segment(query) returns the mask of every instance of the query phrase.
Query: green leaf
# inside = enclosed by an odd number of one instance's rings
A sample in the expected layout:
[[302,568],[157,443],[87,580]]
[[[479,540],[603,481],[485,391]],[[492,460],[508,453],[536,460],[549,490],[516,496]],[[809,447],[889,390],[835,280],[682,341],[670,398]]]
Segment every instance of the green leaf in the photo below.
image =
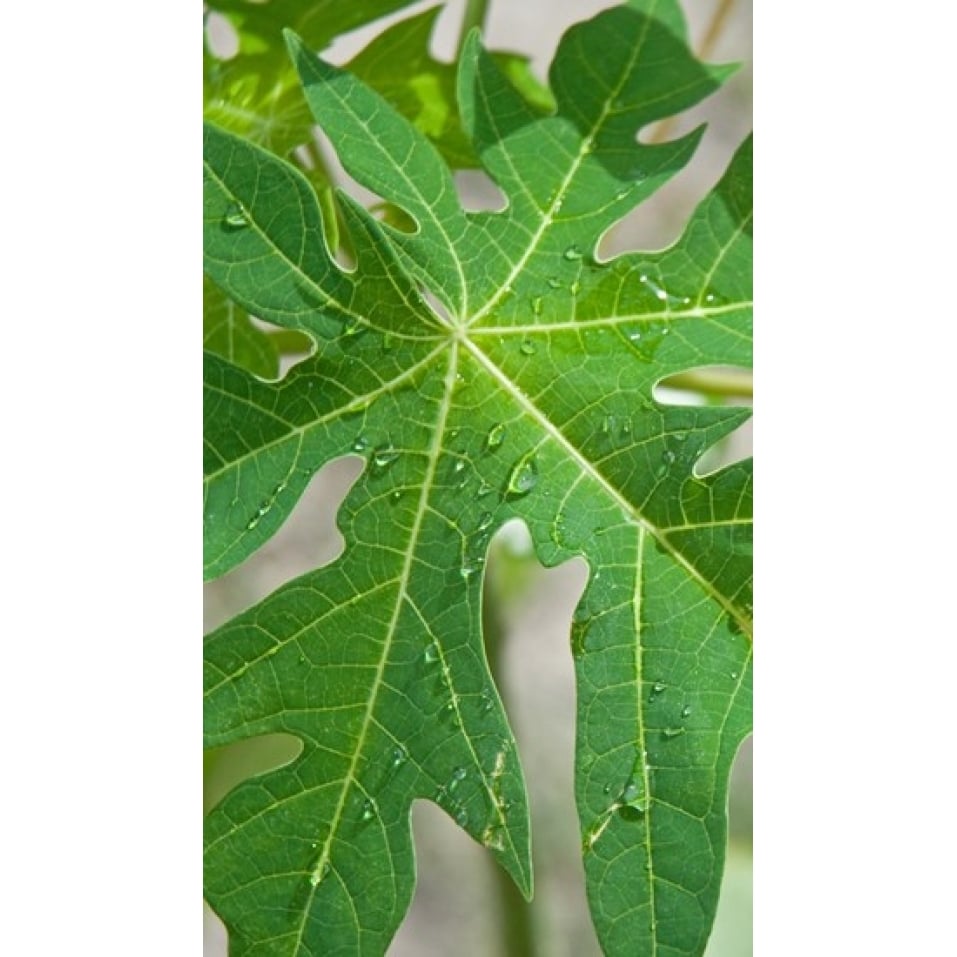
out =
[[203,295],[204,299],[204,350],[214,353],[264,379],[276,378],[279,373],[279,352],[270,336],[253,325],[247,313],[226,297],[208,278],[204,277]]
[[291,764],[235,787],[207,818],[207,898],[229,927],[232,954],[383,954],[409,903],[415,882],[409,811],[415,798],[432,799],[491,852],[527,895],[532,891],[527,800],[514,742],[487,665],[479,622],[484,564],[491,535],[508,519],[523,519],[546,566],[583,555],[591,571],[570,632],[579,691],[576,790],[589,903],[606,955],[696,955],[703,951],[714,915],[724,859],[728,773],[735,751],[750,726],[751,636],[750,461],[698,476],[701,454],[747,419],[748,409],[663,405],[652,397],[655,383],[677,372],[714,364],[748,366],[751,358],[751,154],[748,140],[674,247],[597,262],[594,251],[603,233],[686,164],[701,134],[653,146],[638,142],[637,131],[706,97],[730,71],[701,65],[690,54],[676,3],[650,0],[613,9],[567,31],[549,73],[557,111],[545,118],[518,93],[472,35],[460,61],[458,101],[477,156],[509,200],[502,213],[465,213],[458,204],[448,166],[421,133],[353,75],[317,60],[294,36],[289,43],[312,110],[352,176],[415,219],[412,235],[379,223],[340,193],[356,255],[354,271],[340,268],[325,245],[316,197],[298,171],[250,143],[208,127],[205,162],[205,269],[247,311],[315,338],[317,351],[277,383],[262,382],[218,356],[206,356],[206,573],[220,575],[252,553],[283,523],[313,473],[330,459],[357,453],[366,468],[339,512],[346,552],[333,563],[296,579],[206,638],[206,742],[209,747],[273,732],[299,736],[304,750]]
[[[399,21],[376,38],[346,66],[348,70],[375,90],[432,141],[452,170],[479,167],[479,161],[463,128],[456,98],[456,64],[440,62],[432,57],[429,49],[436,20],[443,8],[435,7],[415,16]],[[528,57],[498,52],[493,58],[527,96],[533,96],[538,107],[544,111],[554,106],[549,93],[538,83],[531,72]]]

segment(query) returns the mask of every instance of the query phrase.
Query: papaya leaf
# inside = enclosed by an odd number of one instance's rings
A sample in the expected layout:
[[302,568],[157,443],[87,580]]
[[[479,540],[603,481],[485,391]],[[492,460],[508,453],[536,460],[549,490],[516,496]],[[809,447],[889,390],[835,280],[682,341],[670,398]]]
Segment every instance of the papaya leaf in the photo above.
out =
[[[347,69],[375,90],[432,141],[452,170],[475,168],[481,164],[462,125],[456,94],[456,64],[439,61],[430,54],[430,45],[436,21],[442,7],[434,7],[418,15],[401,20],[382,33],[347,64]],[[554,107],[549,92],[539,84],[530,70],[528,57],[500,52],[492,55],[496,62],[515,84],[544,111]]]
[[206,745],[212,747],[263,734],[292,733],[304,746],[292,763],[238,785],[206,817],[206,896],[229,928],[232,954],[383,954],[409,904],[415,880],[409,813],[414,799],[432,799],[492,854],[528,897],[532,888],[527,798],[514,740],[487,665],[481,634],[482,581],[489,540],[505,520],[523,519],[544,565],[584,557],[590,574],[570,630],[578,691],[576,789],[588,899],[605,954],[701,955],[713,921],[725,855],[727,783],[733,755],[751,726],[751,461],[698,475],[701,455],[749,417],[743,408],[672,406],[655,401],[654,385],[674,373],[714,364],[748,366],[751,359],[751,152],[749,139],[670,249],[596,260],[601,235],[688,163],[701,132],[651,146],[636,139],[641,129],[708,96],[731,71],[695,61],[674,0],[633,0],[571,28],[561,42],[548,77],[557,109],[545,117],[510,83],[473,33],[459,62],[458,105],[475,154],[509,201],[500,213],[462,211],[445,160],[419,130],[354,75],[323,62],[290,33],[287,40],[311,109],[351,176],[416,222],[412,234],[382,224],[340,192],[356,266],[341,268],[324,241],[320,206],[301,172],[255,145],[209,125],[205,133],[205,271],[224,292],[252,314],[313,337],[317,351],[278,382],[264,382],[219,356],[206,356],[204,520],[207,576],[222,575],[277,531],[319,466],[344,454],[364,457],[366,468],[339,511],[346,549],[337,561],[297,578],[205,638]]

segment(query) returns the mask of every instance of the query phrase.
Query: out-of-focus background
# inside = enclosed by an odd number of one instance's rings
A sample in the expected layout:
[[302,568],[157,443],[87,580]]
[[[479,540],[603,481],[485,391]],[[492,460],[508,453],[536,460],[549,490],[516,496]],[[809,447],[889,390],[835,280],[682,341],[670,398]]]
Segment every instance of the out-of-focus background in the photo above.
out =
[[[581,561],[545,571],[530,554],[523,527],[508,527],[494,540],[488,572],[500,601],[504,676],[500,688],[516,735],[531,801],[536,896],[526,913],[535,940],[533,952],[505,948],[501,930],[501,881],[486,853],[433,804],[419,801],[412,811],[419,879],[412,907],[388,953],[394,957],[601,957],[585,901],[578,821],[573,802],[574,678],[568,637],[572,612],[585,583],[586,567]],[[687,168],[607,236],[600,253],[606,257],[628,249],[658,249],[675,240],[694,207],[719,178],[736,147],[751,129],[751,0],[683,0],[694,47],[712,62],[740,62],[742,68],[716,95],[667,126],[669,138],[707,121],[708,127],[698,152]],[[335,525],[336,510],[361,469],[358,458],[334,461],[319,472],[284,527],[263,549],[223,578],[206,586],[205,627],[212,629],[290,579],[334,558],[344,545]],[[705,957],[751,957],[751,741],[746,741],[732,773],[728,861],[717,923]],[[485,35],[488,47],[531,54],[535,71],[542,80],[560,36],[569,25],[615,4],[606,0],[492,0]],[[209,756],[205,801],[208,808],[245,777],[291,758],[288,741],[259,739],[251,746],[240,745]],[[415,5],[368,28],[340,38],[324,56],[343,64],[389,23],[435,5],[433,1]],[[439,22],[433,50],[440,58],[451,59],[465,0],[448,0]],[[216,916],[205,909],[205,957],[226,955],[226,935]],[[715,454],[728,461],[750,454],[750,428],[737,431]],[[463,176],[461,189],[481,195],[481,178]],[[661,400],[690,401],[689,396],[664,393]]]

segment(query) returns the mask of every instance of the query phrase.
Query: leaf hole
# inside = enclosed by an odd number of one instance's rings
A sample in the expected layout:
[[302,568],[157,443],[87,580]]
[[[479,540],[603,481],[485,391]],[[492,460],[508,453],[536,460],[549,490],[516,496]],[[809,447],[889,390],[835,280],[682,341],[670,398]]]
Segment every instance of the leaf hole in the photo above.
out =
[[693,467],[693,473],[696,478],[704,478],[751,457],[753,450],[753,420],[749,418],[718,442],[703,452]]
[[282,526],[271,539],[245,561],[220,578],[206,584],[204,592],[204,615],[206,631],[211,631],[246,608],[264,599],[284,583],[335,560],[343,552],[345,543],[336,523],[337,515],[344,500],[362,471],[364,460],[356,456],[348,456],[328,462],[313,476]]
[[508,200],[504,193],[484,170],[464,169],[453,172],[453,180],[463,209],[470,212],[486,211],[491,212],[503,212],[508,206]]
[[256,736],[223,746],[209,749],[204,752],[204,814],[216,805],[231,791],[245,780],[262,775],[290,764],[302,753],[303,743],[298,737],[285,733],[276,733]]
[[653,398],[664,405],[697,406],[708,404],[709,400],[715,403],[727,406],[750,407],[752,402],[753,379],[751,370],[742,366],[719,365],[709,365],[696,367],[661,378],[653,387]]
[[240,45],[238,32],[232,23],[225,15],[213,10],[208,10],[205,15],[205,27],[207,48],[215,58],[225,61],[233,58],[238,54]]

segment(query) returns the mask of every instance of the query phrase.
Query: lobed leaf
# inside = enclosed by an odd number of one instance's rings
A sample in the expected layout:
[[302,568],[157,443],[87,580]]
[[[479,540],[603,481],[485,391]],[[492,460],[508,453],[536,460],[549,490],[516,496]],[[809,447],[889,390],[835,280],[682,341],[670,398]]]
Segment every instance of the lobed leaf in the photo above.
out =
[[528,813],[520,763],[481,645],[481,586],[489,539],[507,519],[522,518],[547,566],[581,555],[591,570],[570,634],[578,686],[576,790],[589,903],[606,954],[700,955],[713,921],[724,857],[730,761],[751,723],[751,462],[697,475],[700,456],[747,417],[748,410],[664,405],[653,398],[654,384],[674,372],[715,364],[750,364],[751,154],[748,140],[673,248],[598,262],[594,252],[603,233],[686,164],[700,134],[653,146],[636,139],[642,127],[696,102],[717,87],[729,70],[703,66],[689,53],[677,3],[645,0],[608,10],[565,33],[549,74],[557,109],[544,117],[509,82],[473,34],[459,65],[458,104],[476,155],[509,200],[503,212],[467,213],[459,206],[447,164],[420,131],[353,75],[316,59],[294,35],[288,40],[311,109],[351,175],[413,218],[412,234],[378,223],[342,195],[357,264],[347,271],[329,254],[316,197],[300,173],[264,150],[212,127],[206,132],[205,269],[245,310],[314,337],[317,351],[279,382],[264,382],[217,356],[206,357],[206,527],[208,575],[221,574],[257,549],[281,524],[317,467],[344,454],[362,455],[366,469],[339,512],[346,550],[339,560],[290,583],[206,638],[207,745],[278,731],[300,737],[304,751],[292,764],[238,786],[207,817],[207,897],[226,922],[235,954],[382,954],[409,904],[415,879],[408,817],[413,799],[432,799],[496,857],[527,895],[531,890]]

